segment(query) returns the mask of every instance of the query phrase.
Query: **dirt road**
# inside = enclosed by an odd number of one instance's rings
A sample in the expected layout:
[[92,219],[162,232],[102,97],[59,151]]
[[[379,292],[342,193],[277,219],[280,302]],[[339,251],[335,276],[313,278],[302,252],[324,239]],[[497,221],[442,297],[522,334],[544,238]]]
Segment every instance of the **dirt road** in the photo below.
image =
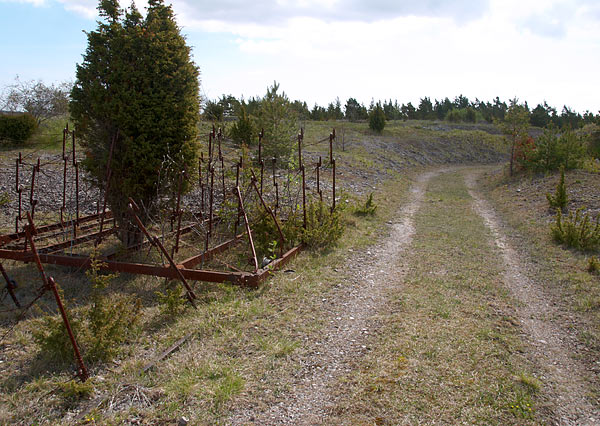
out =
[[350,256],[336,290],[326,302],[327,326],[323,339],[314,344],[300,371],[293,372],[293,386],[273,404],[256,404],[260,409],[241,409],[228,419],[227,424],[287,425],[340,424],[468,424],[484,422],[519,424],[600,425],[600,412],[582,378],[586,372],[562,342],[569,333],[554,321],[543,287],[530,272],[526,259],[503,233],[502,223],[492,208],[477,190],[476,178],[478,170],[471,168],[453,168],[423,173],[414,180],[409,197],[389,226],[389,234],[370,248]]

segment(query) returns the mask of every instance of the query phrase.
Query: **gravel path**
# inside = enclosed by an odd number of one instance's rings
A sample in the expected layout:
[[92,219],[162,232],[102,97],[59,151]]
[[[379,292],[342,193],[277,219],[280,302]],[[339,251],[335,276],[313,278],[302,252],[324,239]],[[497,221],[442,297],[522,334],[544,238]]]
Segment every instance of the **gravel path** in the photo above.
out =
[[339,376],[349,371],[349,361],[360,356],[368,349],[368,340],[375,322],[374,318],[380,308],[385,302],[385,291],[394,286],[401,286],[406,271],[396,269],[394,259],[399,259],[410,245],[414,234],[413,218],[421,205],[428,181],[442,171],[421,174],[414,183],[410,192],[410,198],[400,211],[396,222],[391,227],[390,235],[381,243],[365,252],[357,253],[348,260],[345,274],[349,280],[344,286],[339,285],[333,295],[328,301],[329,326],[325,333],[325,338],[317,344],[309,359],[305,360],[303,369],[295,375],[296,380],[291,391],[280,398],[280,403],[261,412],[242,410],[233,415],[228,423],[236,425],[246,424],[267,425],[312,425],[322,423],[327,417],[328,409],[331,403],[329,396],[332,392],[329,388]]
[[571,357],[568,341],[572,339],[564,328],[552,321],[556,315],[557,309],[542,288],[542,284],[528,277],[526,272],[532,270],[526,258],[514,248],[511,242],[503,232],[502,225],[491,206],[475,190],[476,174],[467,174],[465,180],[471,196],[474,200],[474,209],[483,218],[493,237],[495,245],[499,248],[505,266],[504,281],[514,297],[521,302],[515,307],[518,317],[531,345],[532,356],[544,370],[542,380],[546,387],[550,388],[548,397],[551,401],[555,424],[581,426],[600,425],[600,412],[592,406],[586,398],[586,386],[583,379],[586,372],[579,362]]

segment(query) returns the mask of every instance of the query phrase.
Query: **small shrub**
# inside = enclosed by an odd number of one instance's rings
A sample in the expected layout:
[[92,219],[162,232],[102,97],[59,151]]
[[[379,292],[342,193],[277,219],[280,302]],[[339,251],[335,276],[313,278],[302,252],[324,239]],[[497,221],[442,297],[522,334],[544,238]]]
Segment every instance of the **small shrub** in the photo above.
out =
[[24,114],[12,115],[0,115],[0,140],[6,141],[10,143],[21,144],[29,139],[35,131],[37,127],[37,121],[31,114],[25,113]]
[[172,318],[184,311],[187,305],[183,293],[183,289],[180,283],[171,281],[167,286],[164,293],[159,291],[155,291],[160,307],[161,315]]
[[255,134],[254,127],[251,120],[246,111],[246,109],[243,105],[240,110],[240,115],[237,122],[233,124],[230,130],[230,135],[233,140],[240,146],[244,143],[248,145],[252,145],[254,141],[253,139]]
[[571,211],[568,218],[564,219],[560,210],[557,212],[556,221],[551,227],[552,235],[555,241],[566,246],[575,248],[582,251],[590,251],[597,250],[600,246],[600,217],[596,219],[595,224],[592,224],[588,214],[582,215],[582,207],[576,211],[575,216]]
[[588,259],[588,262],[587,271],[592,274],[599,274],[600,272],[600,260],[593,256]]
[[315,249],[324,248],[333,244],[340,238],[343,233],[344,228],[341,218],[341,214],[339,210],[335,210],[331,211],[327,205],[321,201],[309,203],[307,210],[307,225],[306,229],[302,229],[302,235],[301,240],[308,248]]
[[564,168],[561,168],[561,172],[560,179],[558,184],[554,195],[547,193],[546,196],[547,199],[551,208],[559,209],[563,210],[567,207],[568,199],[565,182],[564,173]]
[[366,201],[363,205],[356,206],[354,210],[354,214],[358,216],[374,216],[377,210],[377,206],[373,200],[373,193],[370,193]]
[[568,170],[579,168],[582,164],[586,157],[586,142],[583,135],[579,135],[568,129],[564,129],[560,130],[552,126],[548,126],[542,135],[538,137],[535,143],[535,147],[527,156],[523,162],[523,167],[538,171],[548,171],[557,170],[562,167]]
[[75,405],[79,401],[83,399],[87,399],[91,396],[94,389],[93,382],[92,380],[88,380],[83,382],[71,380],[67,382],[61,383],[60,382],[58,386],[61,392],[62,397],[66,406],[71,407]]
[[117,295],[111,295],[105,294],[104,290],[109,286],[111,281],[116,278],[117,274],[103,274],[99,271],[103,263],[97,258],[96,251],[91,254],[91,268],[85,273],[93,284],[92,299],[92,305],[88,314],[89,333],[86,357],[93,361],[107,361],[113,358],[118,352],[118,346],[128,338],[131,331],[138,321],[141,308],[141,302],[133,296]]
[[[93,284],[92,295],[92,306],[87,309],[81,308],[67,314],[71,326],[84,357],[88,361],[107,361],[111,359],[118,353],[119,347],[127,339],[138,320],[141,307],[140,301],[133,296],[114,295],[104,294],[107,288],[116,275],[112,274],[100,274],[102,263],[93,252],[91,259],[91,268],[85,273]],[[73,350],[61,317],[57,315],[42,317],[42,323],[32,332],[34,340],[40,347],[42,354],[50,359],[61,362],[70,362],[73,358]],[[58,288],[62,300],[62,290]]]

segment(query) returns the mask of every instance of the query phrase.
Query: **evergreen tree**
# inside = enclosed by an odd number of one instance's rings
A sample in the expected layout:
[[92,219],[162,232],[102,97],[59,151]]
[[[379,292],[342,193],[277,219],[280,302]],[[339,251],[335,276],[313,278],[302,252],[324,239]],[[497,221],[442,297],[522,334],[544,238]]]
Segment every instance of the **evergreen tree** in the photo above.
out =
[[165,6],[162,0],[149,0],[148,12],[145,20],[133,4],[129,10],[121,9],[117,0],[101,0],[98,8],[101,18],[97,29],[88,33],[88,45],[82,64],[77,66],[75,85],[71,93],[70,110],[87,157],[83,163],[96,186],[104,188],[110,149],[114,139],[114,153],[111,160],[111,176],[108,202],[122,232],[120,237],[127,244],[138,242],[142,236],[130,220],[126,207],[130,196],[145,209],[144,221],[159,208],[158,201],[163,195],[175,194],[179,173],[184,170],[192,171],[195,157],[199,100],[198,69],[190,59],[190,50],[179,30],[170,6]]
[[382,107],[379,101],[371,110],[369,114],[369,125],[370,129],[378,133],[382,132],[385,126],[386,117]]
[[279,165],[290,166],[295,158],[292,154],[296,145],[293,140],[296,128],[296,118],[291,108],[289,99],[284,92],[278,93],[280,85],[275,81],[273,86],[269,87],[265,96],[260,103],[260,107],[257,113],[257,128],[264,130],[263,149],[265,158],[276,158]]
[[504,120],[500,125],[502,132],[506,135],[511,146],[510,169],[510,175],[513,176],[514,170],[515,150],[518,144],[522,144],[528,136],[529,124],[529,113],[524,105],[518,104],[518,100],[516,98],[510,101],[510,106],[507,111]]

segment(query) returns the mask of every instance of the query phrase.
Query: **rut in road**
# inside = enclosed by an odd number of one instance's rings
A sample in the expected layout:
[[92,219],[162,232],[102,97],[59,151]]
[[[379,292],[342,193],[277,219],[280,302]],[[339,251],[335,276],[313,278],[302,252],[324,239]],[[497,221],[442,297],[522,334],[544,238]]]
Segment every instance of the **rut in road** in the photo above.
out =
[[570,352],[565,343],[568,333],[551,320],[556,310],[548,299],[539,283],[527,276],[527,261],[513,246],[502,230],[501,224],[491,206],[475,189],[476,174],[470,173],[464,177],[470,195],[473,199],[475,211],[480,215],[491,232],[496,246],[500,251],[505,267],[504,282],[515,298],[521,303],[516,307],[521,324],[530,342],[533,357],[545,371],[544,383],[551,388],[548,396],[551,401],[555,424],[584,426],[600,425],[600,412],[586,400],[586,385],[582,378],[586,370],[570,356]]
[[328,306],[330,324],[322,341],[316,344],[317,348],[310,358],[305,361],[301,372],[296,376],[296,380],[291,391],[280,398],[280,403],[261,412],[246,410],[235,413],[230,419],[230,424],[282,425],[309,425],[320,424],[327,416],[327,409],[329,405],[330,386],[336,383],[335,379],[348,371],[348,361],[359,356],[364,352],[374,316],[385,301],[384,291],[391,287],[401,285],[404,274],[403,270],[397,271],[394,260],[399,259],[410,246],[414,232],[413,217],[420,208],[428,181],[443,170],[421,174],[416,180],[410,190],[410,198],[399,212],[397,221],[392,227],[390,234],[383,242],[363,253],[358,254],[348,261],[349,277],[350,281],[336,290]]

